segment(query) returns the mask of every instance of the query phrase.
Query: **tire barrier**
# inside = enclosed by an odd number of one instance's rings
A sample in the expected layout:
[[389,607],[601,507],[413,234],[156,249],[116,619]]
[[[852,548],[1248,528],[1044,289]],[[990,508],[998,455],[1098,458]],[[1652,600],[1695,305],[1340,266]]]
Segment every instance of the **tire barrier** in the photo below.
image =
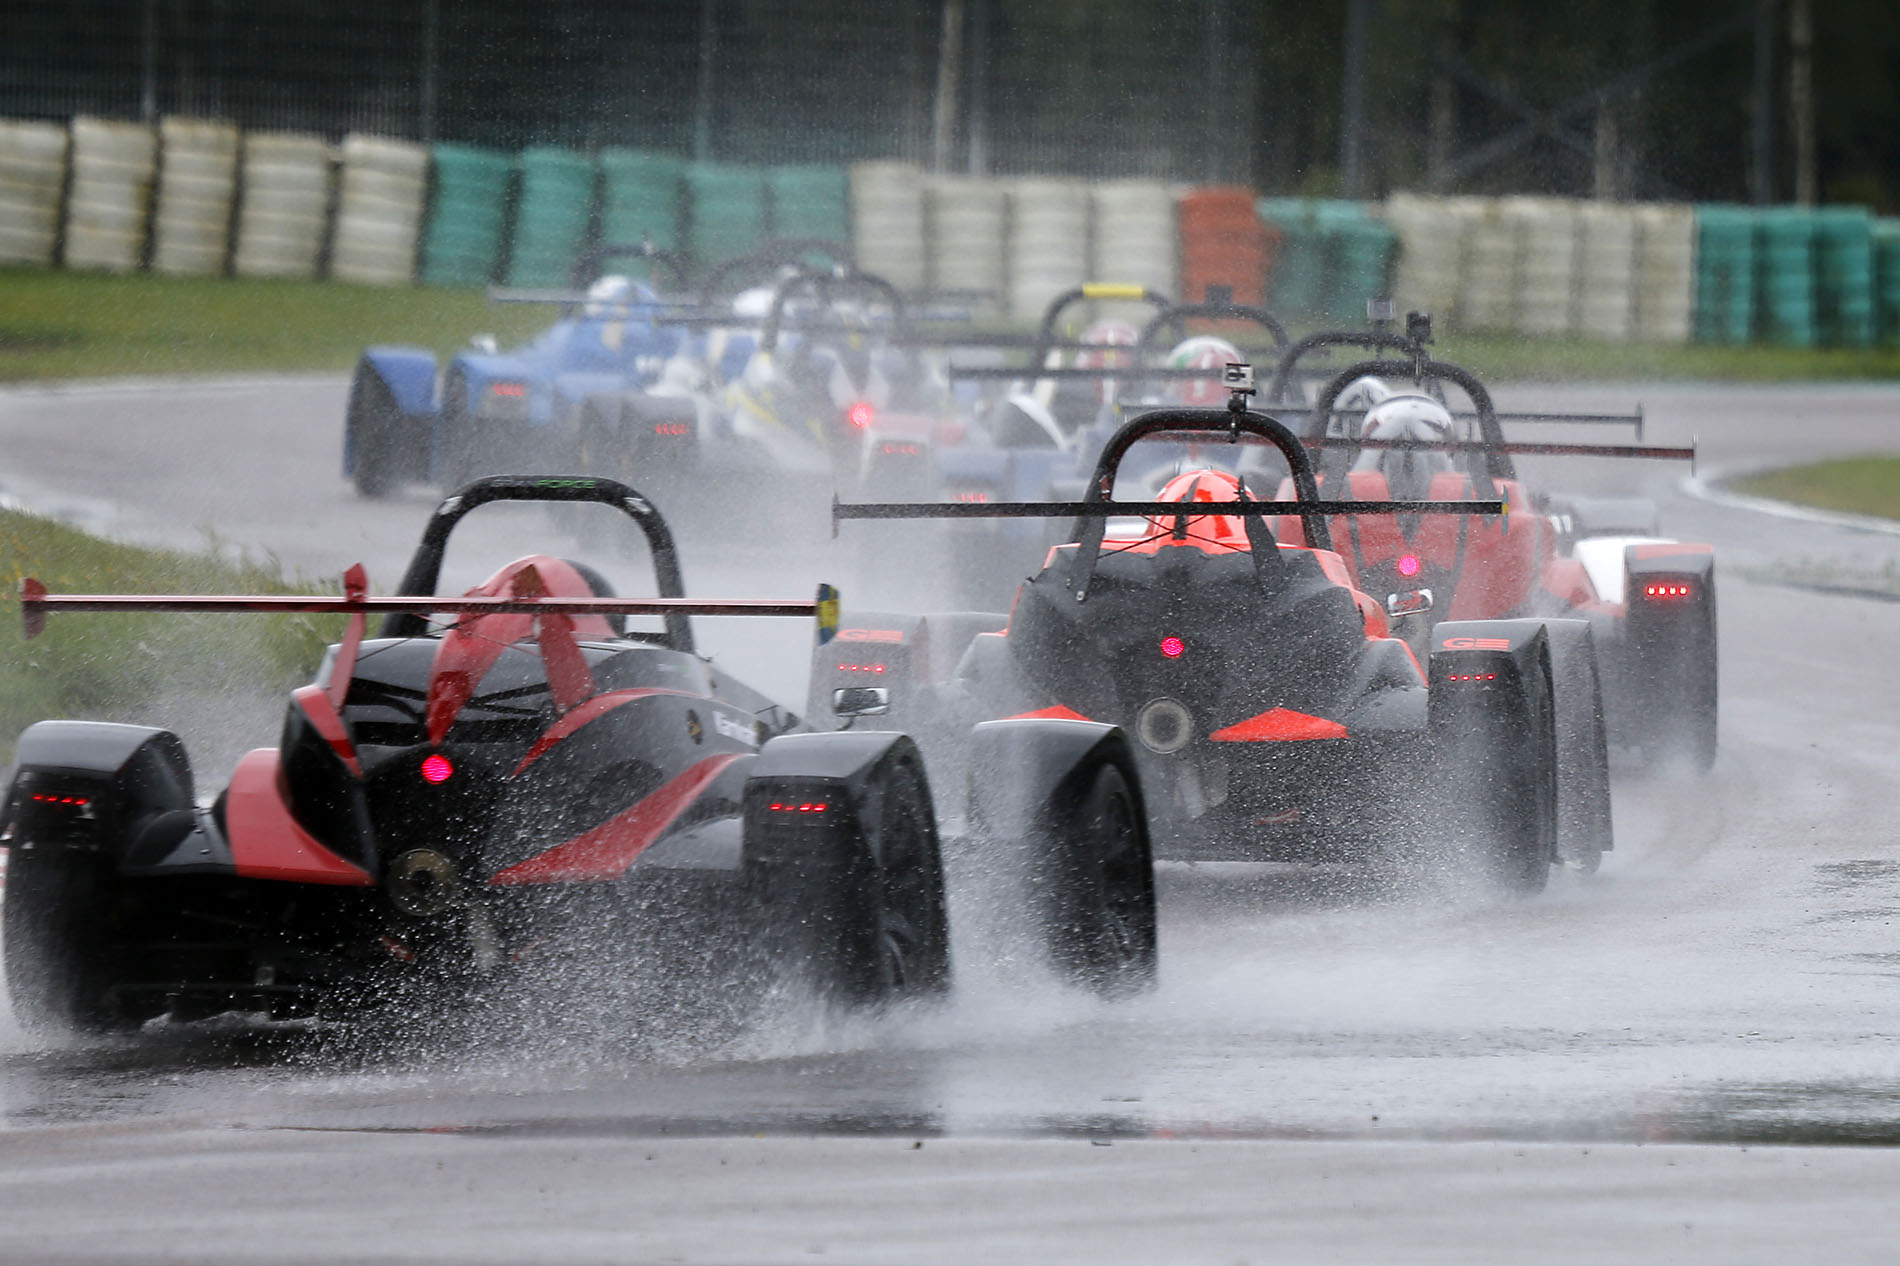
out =
[[1301,322],[1352,327],[1365,319],[1365,300],[1389,294],[1399,309],[1432,312],[1448,330],[1659,343],[1768,341],[1792,346],[1900,344],[1900,219],[1876,220],[1866,208],[1624,204],[1536,197],[1438,197],[1396,192],[1382,204],[1291,198],[1258,199],[1242,188],[1195,188],[1178,197],[1161,181],[931,176],[904,162],[748,167],[618,147],[590,155],[545,147],[509,152],[352,134],[335,151],[321,135],[239,130],[227,123],[168,116],[156,127],[82,116],[65,123],[0,119],[0,263],[202,276],[311,277],[376,284],[480,285],[504,276],[513,285],[564,287],[587,245],[647,242],[715,263],[749,254],[770,237],[851,242],[858,264],[902,287],[996,294],[996,314],[1031,322],[1050,297],[1086,279],[1124,281],[1191,301],[1216,284]]
[[687,210],[687,253],[701,269],[756,253],[766,236],[766,183],[760,169],[736,164],[706,161],[686,164],[684,175]]
[[245,134],[242,150],[239,208],[233,270],[239,276],[261,278],[311,278],[317,276],[319,260],[329,222],[333,157],[330,147],[321,136],[296,133],[252,132]]
[[924,187],[929,233],[928,285],[936,290],[965,292],[990,296],[974,305],[991,316],[1001,310],[1007,294],[1008,268],[1006,258],[1008,195],[1002,183],[965,177],[943,176],[929,178]]
[[56,124],[0,119],[0,264],[51,266],[54,262],[59,235],[62,192],[66,178],[69,139],[66,127]]
[[1817,338],[1828,346],[1869,348],[1875,341],[1875,261],[1872,212],[1862,207],[1829,207],[1814,211],[1817,318]]
[[1876,310],[1880,342],[1889,346],[1900,346],[1900,219],[1884,218],[1875,221],[1872,234],[1875,252]]
[[[1091,186],[1093,221],[1092,249],[1087,275],[1088,279],[1138,284],[1169,297],[1180,295],[1179,234],[1174,196],[1166,184],[1160,180],[1132,179],[1105,182]],[[1145,305],[1105,302],[1097,305],[1095,317],[1120,317],[1141,323],[1154,313]]]
[[147,238],[157,154],[157,136],[149,126],[79,116],[72,121],[71,178],[65,211],[63,259],[68,268],[124,273],[140,268]]
[[818,165],[785,165],[765,169],[770,236],[777,239],[805,239],[848,243],[850,234],[850,194],[848,173],[841,167]]
[[1091,261],[1089,246],[1090,197],[1087,185],[1080,181],[1039,178],[1022,178],[1009,182],[1010,216],[1006,253],[1008,264],[1008,303],[1010,315],[1018,321],[1036,321],[1053,298],[1087,280]]
[[520,153],[520,189],[507,276],[508,285],[520,287],[562,287],[569,283],[573,269],[584,246],[592,211],[597,169],[591,157],[554,147],[530,147]]
[[1188,302],[1202,302],[1210,286],[1227,287],[1235,303],[1257,307],[1263,302],[1266,278],[1272,267],[1281,236],[1278,230],[1271,230],[1259,220],[1251,190],[1232,187],[1207,187],[1190,190],[1179,200],[1178,211],[1182,287],[1178,298]]
[[337,280],[361,284],[403,285],[413,281],[429,170],[429,151],[424,145],[353,133],[345,138],[341,147],[340,189],[330,253],[330,275]]
[[[600,219],[600,242],[618,246],[650,242],[654,247],[671,252],[681,248],[685,161],[673,155],[612,147],[601,152],[602,196]],[[646,268],[645,263],[625,259],[615,267]]]
[[920,290],[928,284],[924,212],[924,182],[921,170],[910,164],[882,161],[855,163],[850,169],[852,241],[860,268],[885,277],[901,289]]
[[1700,342],[1745,343],[1752,339],[1755,322],[1757,260],[1753,211],[1747,208],[1721,205],[1706,205],[1696,208],[1696,244],[1695,335]]
[[506,153],[467,145],[439,143],[432,148],[433,188],[421,258],[421,281],[431,285],[484,285],[496,278],[502,249],[505,214],[516,167],[514,158]]
[[[1636,206],[1632,213],[1635,230],[1632,293],[1632,331],[1635,338],[1648,343],[1683,344],[1690,339],[1694,326],[1696,282],[1695,250],[1697,221],[1691,207],[1658,204]],[[1585,272],[1585,285],[1591,284],[1591,274]]]
[[160,121],[158,188],[152,226],[152,271],[173,276],[202,276],[223,274],[230,250],[232,218],[236,189],[240,132],[234,124],[169,116]]
[[1514,283],[1513,315],[1509,328],[1515,332],[1538,337],[1569,336],[1575,327],[1578,270],[1579,222],[1575,204],[1558,198],[1512,197],[1500,200],[1501,214],[1514,225],[1517,255]]

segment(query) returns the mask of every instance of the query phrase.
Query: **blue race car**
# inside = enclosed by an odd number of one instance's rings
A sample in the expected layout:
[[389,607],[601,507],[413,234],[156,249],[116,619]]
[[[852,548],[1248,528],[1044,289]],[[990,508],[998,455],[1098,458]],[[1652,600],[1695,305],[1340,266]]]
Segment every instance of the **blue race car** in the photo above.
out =
[[[362,495],[382,498],[415,481],[453,488],[487,472],[556,473],[577,467],[583,410],[588,401],[608,396],[619,403],[655,383],[666,365],[692,338],[691,327],[678,321],[679,306],[663,301],[652,287],[619,274],[598,275],[606,258],[633,254],[671,264],[662,253],[646,248],[606,247],[586,255],[576,273],[576,290],[503,296],[508,299],[564,303],[569,310],[545,331],[520,347],[500,352],[491,337],[478,337],[439,371],[434,352],[416,347],[374,346],[365,350],[353,377],[346,415],[344,471]],[[699,427],[691,405],[661,402],[648,430],[655,444],[696,447]]]

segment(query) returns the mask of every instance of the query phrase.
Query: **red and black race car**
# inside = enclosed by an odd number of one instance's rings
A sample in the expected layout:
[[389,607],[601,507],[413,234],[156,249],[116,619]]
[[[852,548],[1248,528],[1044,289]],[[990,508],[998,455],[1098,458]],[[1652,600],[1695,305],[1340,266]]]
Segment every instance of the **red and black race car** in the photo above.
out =
[[[1074,516],[1072,536],[1020,590],[1010,615],[853,615],[860,639],[832,643],[814,662],[812,711],[823,708],[826,692],[878,681],[890,721],[952,758],[969,723],[985,718],[1073,718],[1116,723],[1135,736],[1157,857],[1190,859],[1467,861],[1508,890],[1541,890],[1555,861],[1591,868],[1611,842],[1607,767],[1590,628],[1579,620],[1462,620],[1438,625],[1424,665],[1391,627],[1406,599],[1383,605],[1356,586],[1329,536],[1329,518],[1347,507],[1321,500],[1306,446],[1280,421],[1241,408],[1238,394],[1229,410],[1164,409],[1125,423],[1103,450],[1081,503],[836,506],[837,518]],[[1265,441],[1290,469],[1294,496],[1283,502],[1254,501],[1232,474],[1212,469],[1180,474],[1156,502],[1113,502],[1116,474],[1130,447],[1147,438]],[[1510,507],[1490,501],[1370,500],[1352,508],[1369,515],[1500,521]],[[1302,522],[1310,545],[1277,543],[1269,524],[1283,514]]]
[[[819,615],[821,641],[834,626],[835,591],[801,604],[687,600],[668,526],[639,493],[607,479],[496,477],[469,484],[437,506],[396,597],[368,597],[360,567],[346,575],[344,597],[67,596],[27,581],[22,599],[30,636],[53,611],[107,609],[344,612],[350,624],[310,684],[293,692],[279,745],[247,754],[214,802],[200,805],[182,740],[167,730],[104,722],[43,721],[22,734],[0,834],[10,856],[3,925],[6,974],[15,1010],[32,1026],[94,1030],[236,1010],[288,1016],[362,1014],[393,998],[447,1003],[491,984],[574,968],[612,977],[666,937],[715,992],[791,972],[849,1005],[941,992],[951,976],[937,810],[921,756],[910,738],[891,732],[821,733],[695,653],[690,615]],[[1110,991],[1138,986],[1154,969],[1152,894],[1136,764],[1113,726],[1028,721],[991,728],[971,741],[1023,771],[1007,791],[975,797],[983,828],[1035,883],[1089,893],[1120,883],[1116,904],[1077,905],[1030,932],[1087,984]],[[462,598],[434,594],[450,532],[471,510],[498,501],[592,501],[619,509],[646,535],[660,597],[617,599],[590,567],[543,555],[514,560]]]
[[[1397,496],[1446,500],[1504,498],[1516,511],[1506,518],[1425,518],[1347,513],[1330,520],[1330,531],[1356,585],[1376,593],[1430,591],[1432,607],[1417,627],[1428,628],[1433,621],[1560,616],[1589,620],[1601,655],[1611,741],[1641,747],[1650,759],[1679,760],[1706,771],[1717,751],[1716,597],[1713,547],[1659,535],[1654,503],[1637,499],[1555,495],[1532,490],[1518,477],[1515,456],[1692,460],[1694,448],[1614,444],[1515,442],[1507,439],[1489,393],[1475,376],[1456,365],[1415,356],[1407,360],[1370,360],[1343,368],[1317,393],[1312,416],[1329,420],[1308,442],[1319,447],[1319,484],[1342,501],[1381,501]],[[1469,398],[1471,410],[1455,414],[1441,402],[1446,385]],[[1276,525],[1283,541],[1303,542],[1301,522],[1285,517]],[[1577,415],[1580,422],[1606,422],[1604,415]],[[1537,421],[1564,421],[1565,415],[1546,414]]]

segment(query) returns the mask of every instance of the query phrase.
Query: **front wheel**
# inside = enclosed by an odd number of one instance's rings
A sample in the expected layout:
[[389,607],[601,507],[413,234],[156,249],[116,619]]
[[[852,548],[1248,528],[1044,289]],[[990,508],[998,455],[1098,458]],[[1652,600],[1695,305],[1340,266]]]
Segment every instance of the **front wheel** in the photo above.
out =
[[1158,941],[1152,858],[1142,813],[1125,775],[1115,763],[1103,761],[1084,785],[1082,792],[1071,804],[1054,806],[1048,830],[1040,838],[1035,890],[1043,933],[1053,963],[1068,981],[1107,996],[1125,996],[1153,985],[1157,969]]

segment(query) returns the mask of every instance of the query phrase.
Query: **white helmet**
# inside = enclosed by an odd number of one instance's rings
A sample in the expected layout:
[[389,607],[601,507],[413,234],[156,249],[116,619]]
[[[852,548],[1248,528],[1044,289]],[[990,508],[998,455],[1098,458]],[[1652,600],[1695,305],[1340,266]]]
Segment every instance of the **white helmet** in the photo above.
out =
[[1440,444],[1454,439],[1454,421],[1442,402],[1421,394],[1388,394],[1368,409],[1361,428],[1361,437],[1399,445],[1363,450],[1354,462],[1354,470],[1384,472],[1394,500],[1425,499],[1434,474],[1455,469],[1450,454],[1439,450],[1409,446]]
[[635,295],[633,283],[627,275],[609,274],[598,278],[588,289],[583,310],[587,317],[597,319],[625,318]]

